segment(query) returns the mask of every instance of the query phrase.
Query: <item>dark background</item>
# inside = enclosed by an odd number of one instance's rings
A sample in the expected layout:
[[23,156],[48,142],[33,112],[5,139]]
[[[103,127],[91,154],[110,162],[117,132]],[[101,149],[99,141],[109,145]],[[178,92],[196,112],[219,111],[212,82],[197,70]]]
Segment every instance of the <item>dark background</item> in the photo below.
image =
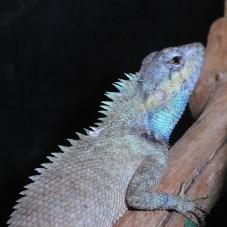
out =
[[[214,20],[222,15],[223,9],[223,0],[162,0],[158,1],[150,0],[20,0],[0,0],[0,7],[0,118],[0,128],[1,132],[0,141],[0,209],[0,226],[3,226],[9,215],[15,202],[19,197],[18,193],[23,190],[23,186],[31,181],[27,177],[36,174],[34,168],[47,161],[46,157],[49,153],[58,151],[57,144],[67,144],[66,138],[75,138],[74,131],[83,132],[83,128],[92,125],[99,116],[98,111],[100,101],[104,99],[104,92],[113,89],[111,83],[122,77],[123,72],[135,72],[139,69],[141,60],[148,53],[165,47],[184,44],[200,40],[205,46],[209,27]],[[225,216],[227,205],[227,196],[223,196],[212,211],[207,221],[209,227],[222,223],[222,226],[227,226]],[[172,145],[194,121],[187,109],[171,140]]]

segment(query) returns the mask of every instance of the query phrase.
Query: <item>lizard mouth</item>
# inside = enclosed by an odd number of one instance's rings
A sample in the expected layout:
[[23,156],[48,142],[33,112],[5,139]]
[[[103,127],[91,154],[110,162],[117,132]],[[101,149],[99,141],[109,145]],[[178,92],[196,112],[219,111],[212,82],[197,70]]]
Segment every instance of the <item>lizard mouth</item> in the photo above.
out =
[[189,71],[184,74],[188,76],[185,78],[183,78],[182,87],[183,85],[182,89],[186,90],[190,93],[191,93],[195,86],[198,80],[202,67],[204,60],[205,50],[204,46],[200,43],[193,43],[181,47],[184,49],[185,49],[185,56],[187,60],[188,58],[188,64],[186,67],[185,71]]

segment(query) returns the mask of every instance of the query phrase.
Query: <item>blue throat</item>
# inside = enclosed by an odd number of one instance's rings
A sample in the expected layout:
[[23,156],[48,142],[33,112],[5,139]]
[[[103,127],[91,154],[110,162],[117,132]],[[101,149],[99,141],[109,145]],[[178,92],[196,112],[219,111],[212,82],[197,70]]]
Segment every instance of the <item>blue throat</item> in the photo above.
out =
[[151,111],[148,115],[148,121],[150,133],[152,135],[157,139],[163,141],[168,142],[171,134],[175,126],[183,113],[189,98],[189,94],[185,91],[179,93],[174,96],[167,106],[163,106],[159,107],[154,110]]

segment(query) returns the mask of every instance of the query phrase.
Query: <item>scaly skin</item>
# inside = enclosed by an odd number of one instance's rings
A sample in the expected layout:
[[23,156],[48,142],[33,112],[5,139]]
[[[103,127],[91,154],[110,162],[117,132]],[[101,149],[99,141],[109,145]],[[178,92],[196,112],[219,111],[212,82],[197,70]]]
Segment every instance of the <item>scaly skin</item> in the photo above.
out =
[[128,76],[130,80],[122,80],[114,85],[121,91],[117,93],[106,93],[113,102],[103,102],[105,111],[101,111],[107,116],[85,136],[80,134],[80,140],[70,140],[72,145],[68,147],[61,147],[63,153],[54,153],[54,157],[49,157],[52,163],[43,164],[44,168],[36,169],[41,174],[33,177],[34,182],[26,186],[26,190],[20,194],[25,195],[19,200],[8,222],[11,226],[35,227],[59,226],[82,226],[87,227],[92,226],[111,226],[130,207],[141,210],[173,209],[186,216],[190,213],[194,214],[197,219],[192,220],[199,223],[201,214],[195,203],[196,198],[186,198],[183,192],[178,196],[169,194],[165,192],[154,193],[151,189],[159,180],[165,171],[168,160],[168,153],[167,142],[172,131],[182,113],[199,76],[203,61],[204,49],[202,45],[198,43],[188,45],[166,49],[147,55],[138,74]]

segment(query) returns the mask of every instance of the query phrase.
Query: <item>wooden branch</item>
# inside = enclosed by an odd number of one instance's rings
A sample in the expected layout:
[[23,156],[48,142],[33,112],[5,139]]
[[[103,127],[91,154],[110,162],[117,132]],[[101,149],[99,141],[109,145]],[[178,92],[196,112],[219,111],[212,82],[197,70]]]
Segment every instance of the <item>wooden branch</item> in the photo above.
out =
[[[212,25],[208,39],[208,43],[206,53],[206,58],[202,74],[197,87],[192,97],[190,104],[193,115],[199,117],[193,125],[173,147],[170,151],[170,161],[166,173],[154,190],[161,192],[168,192],[173,194],[177,194],[182,182],[187,183],[187,196],[197,196],[206,194],[210,197],[198,204],[205,210],[209,211],[215,203],[220,195],[221,190],[227,167],[227,87],[227,19],[221,18]],[[139,226],[141,227],[149,226],[153,227],[164,226],[170,226],[179,227],[183,226],[184,220],[183,216],[174,212],[160,211],[128,211],[115,225],[115,227]]]
[[208,100],[216,90],[216,83],[220,78],[218,77],[222,76],[221,80],[225,80],[226,76],[222,74],[227,71],[227,18],[224,17],[219,19],[214,22],[210,29],[206,51],[204,66],[201,74],[200,79],[194,92],[192,95],[190,102],[190,106],[194,117],[197,117],[203,110]]

